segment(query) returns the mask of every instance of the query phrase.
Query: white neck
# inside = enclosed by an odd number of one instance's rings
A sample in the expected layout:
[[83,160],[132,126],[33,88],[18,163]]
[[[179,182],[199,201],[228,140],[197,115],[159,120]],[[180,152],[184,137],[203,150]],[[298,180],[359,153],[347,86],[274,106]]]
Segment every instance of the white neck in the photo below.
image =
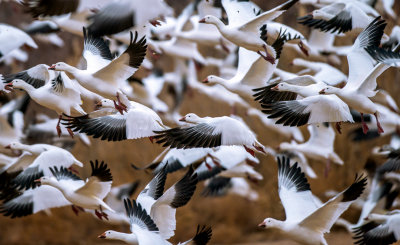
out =
[[108,240],[119,240],[124,242],[128,244],[138,244],[138,240],[136,235],[132,233],[125,233],[114,231],[113,232],[113,236],[111,237],[107,237]]

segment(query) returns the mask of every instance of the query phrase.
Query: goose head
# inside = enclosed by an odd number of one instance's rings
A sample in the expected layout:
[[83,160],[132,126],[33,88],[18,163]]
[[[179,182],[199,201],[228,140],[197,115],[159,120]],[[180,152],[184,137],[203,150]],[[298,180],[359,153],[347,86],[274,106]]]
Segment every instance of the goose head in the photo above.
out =
[[116,239],[120,238],[118,237],[116,232],[111,230],[107,230],[109,231],[106,231],[100,235],[99,234],[98,238],[105,239]]
[[199,23],[212,24],[218,26],[222,24],[223,24],[221,20],[218,18],[214,16],[210,15],[206,15],[205,17],[200,20],[199,19]]
[[14,79],[11,83],[7,84],[6,85],[6,89],[8,90],[17,89],[15,88],[19,89],[26,90],[30,87],[32,87],[31,85],[27,83],[23,80],[19,79]]
[[108,99],[103,99],[101,100],[95,105],[103,107],[104,108],[114,108],[115,104],[115,101]]
[[332,94],[336,94],[340,92],[340,89],[335,87],[329,86],[326,87],[320,91],[319,90],[319,94],[328,94],[326,95]]
[[70,66],[67,64],[63,62],[59,62],[55,64],[54,64],[47,69],[49,70],[62,71],[66,71],[68,70]]
[[272,218],[266,218],[263,222],[258,225],[260,227],[264,228],[268,228],[279,227],[281,222]]
[[34,182],[40,185],[45,185],[56,186],[58,183],[57,179],[55,177],[51,176],[52,177],[48,176],[44,176],[39,179],[34,180]]
[[180,121],[190,123],[199,123],[201,120],[201,118],[195,114],[194,113],[190,113],[186,115],[180,119],[178,120]]
[[206,77],[202,82],[204,83],[211,84],[215,84],[223,82],[220,80],[222,79],[214,75],[210,75]]
[[7,149],[16,150],[20,150],[24,149],[23,144],[18,142],[14,142],[4,147]]
[[271,90],[276,91],[290,91],[290,85],[288,83],[282,82],[280,83],[275,86],[271,88]]

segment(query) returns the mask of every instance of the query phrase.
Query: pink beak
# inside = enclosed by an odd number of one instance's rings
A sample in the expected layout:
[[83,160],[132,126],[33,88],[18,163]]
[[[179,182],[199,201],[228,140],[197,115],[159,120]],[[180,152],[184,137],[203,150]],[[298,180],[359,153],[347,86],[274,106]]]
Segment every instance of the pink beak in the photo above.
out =
[[206,83],[208,83],[208,81],[209,83],[208,78],[206,78],[201,82]]
[[186,120],[185,116],[184,118],[183,116],[180,120],[179,118],[179,121],[185,122]]
[[47,69],[50,70],[55,70],[56,65],[55,64],[51,66]]
[[11,82],[9,83],[8,83],[4,86],[4,90],[5,89],[9,91],[12,91],[13,89],[13,83]]
[[6,146],[5,145],[5,149],[11,149],[11,145],[10,144]]
[[265,222],[260,223],[258,226],[263,228],[267,227],[266,226]]
[[206,23],[205,18],[204,18],[200,20],[199,19],[199,23]]
[[270,89],[274,91],[279,91],[279,84],[275,86]]
[[103,233],[97,237],[100,238],[105,239],[106,237],[105,231],[104,233]]
[[318,93],[321,94],[325,94],[325,89],[323,89]]
[[34,180],[35,183],[41,183],[41,180],[39,179]]

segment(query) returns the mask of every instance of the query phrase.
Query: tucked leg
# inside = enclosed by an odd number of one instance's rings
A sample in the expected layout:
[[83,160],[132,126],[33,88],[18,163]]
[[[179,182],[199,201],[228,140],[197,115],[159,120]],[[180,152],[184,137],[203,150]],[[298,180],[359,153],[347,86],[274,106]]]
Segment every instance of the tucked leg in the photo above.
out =
[[62,115],[59,115],[59,119],[56,127],[58,136],[59,138],[61,135],[61,131],[62,133],[61,129],[60,124],[62,117]]
[[380,134],[385,132],[384,131],[382,127],[381,126],[380,121],[379,123],[377,112],[375,112],[374,115],[376,119],[378,129],[378,133]]
[[369,129],[367,125],[364,121],[363,113],[360,113],[361,117],[361,121],[364,135],[365,133],[366,135]]

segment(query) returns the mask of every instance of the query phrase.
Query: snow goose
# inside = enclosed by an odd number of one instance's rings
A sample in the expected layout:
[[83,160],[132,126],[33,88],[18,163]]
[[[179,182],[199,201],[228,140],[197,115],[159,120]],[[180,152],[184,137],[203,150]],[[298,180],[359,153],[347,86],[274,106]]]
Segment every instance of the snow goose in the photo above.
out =
[[[265,154],[263,145],[257,141],[256,137],[246,124],[234,118],[225,116],[221,117],[204,117],[202,118],[193,113],[190,113],[179,120],[187,123],[187,126],[173,128],[162,131],[155,131],[159,135],[154,136],[158,143],[163,145],[164,147],[169,146],[172,148],[211,148],[223,145],[243,145],[245,149],[253,155],[255,150]],[[194,124],[194,126],[190,126],[190,124]]]
[[28,106],[30,101],[29,96],[24,95],[9,102],[3,105],[0,109],[0,147],[5,147],[11,143],[20,141],[24,135],[23,131],[24,127],[24,113]]
[[[14,50],[19,48],[24,45],[26,45],[32,48],[38,48],[37,44],[34,41],[29,35],[19,29],[9,25],[5,24],[0,24],[0,63],[3,59],[3,56],[5,56]],[[11,43],[10,40],[14,40]]]
[[57,24],[51,21],[47,20],[42,21],[36,20],[27,25],[24,29],[28,34],[34,36],[34,38],[42,42],[51,44],[61,48],[62,47],[64,46],[64,41],[58,36],[56,32],[58,32],[60,29]]
[[[223,1],[223,5],[227,12],[230,24],[226,26],[223,22],[216,17],[209,14],[199,21],[201,23],[214,24],[220,32],[226,39],[239,46],[258,53],[266,60],[272,64],[274,64],[276,55],[275,51],[259,37],[260,29],[265,23],[278,17],[297,2],[299,0],[290,0],[276,7],[257,16],[253,16],[252,18],[248,18],[244,13],[236,14],[237,8],[227,7],[231,2]],[[265,56],[260,52],[265,51]],[[237,21],[233,19],[237,17]]]
[[5,216],[9,216],[13,218],[23,217],[37,213],[41,211],[47,211],[52,208],[67,206],[71,204],[63,195],[59,190],[51,186],[44,185],[33,189],[29,189],[21,192],[16,189],[12,187],[2,191],[2,195],[6,198],[0,206],[0,212]]
[[[121,90],[121,84],[134,74],[143,61],[147,48],[145,36],[138,40],[138,33],[136,31],[134,39],[132,33],[130,33],[131,40],[128,47],[124,53],[117,58],[113,60],[108,45],[104,39],[94,36],[87,32],[85,28],[83,29],[84,37],[84,45],[83,56],[87,62],[87,66],[86,70],[81,70],[63,62],[59,62],[51,66],[49,69],[60,71],[67,71],[84,87],[106,98],[112,99],[116,96],[118,103],[115,107],[121,111],[127,109],[125,105],[129,104],[126,96]],[[122,98],[124,102],[120,102]]]
[[130,229],[131,233],[125,233],[109,230],[105,232],[98,236],[98,238],[114,240],[119,240],[123,241],[128,244],[138,245],[136,244],[144,245],[159,244],[161,245],[169,243],[161,237],[158,226],[156,224],[140,203],[138,203],[134,200],[125,199],[124,202],[126,213],[129,218],[130,222]]
[[210,179],[205,182],[206,187],[203,190],[202,195],[209,197],[213,197],[218,196],[216,197],[232,194],[236,195],[241,196],[251,201],[255,201],[258,200],[259,196],[257,192],[251,188],[251,187],[244,178],[238,177],[230,178],[219,176]]
[[53,176],[44,176],[34,181],[42,185],[48,185],[56,188],[63,194],[65,198],[73,204],[73,209],[75,213],[84,208],[89,209],[95,209],[96,215],[99,219],[103,218],[107,219],[107,214],[102,211],[104,208],[112,212],[114,212],[103,200],[110,191],[112,182],[112,176],[106,163],[102,162],[100,163],[96,160],[95,162],[91,161],[92,174],[86,181],[84,181],[64,167],[57,168],[56,166],[49,169]]
[[[263,81],[268,81],[271,77],[276,66],[278,62],[273,65],[269,63],[264,61],[261,57],[253,52],[240,47],[238,53],[238,65],[236,74],[228,80],[212,75],[208,76],[202,83],[216,84],[220,84],[229,90],[238,94],[244,98],[251,98],[251,89],[255,87],[260,86]],[[280,32],[277,38],[271,46],[276,52],[275,60],[279,60],[282,49],[285,41],[287,41],[285,32]]]
[[278,159],[278,188],[280,198],[285,210],[286,218],[285,222],[270,218],[265,219],[259,226],[267,228],[277,228],[284,234],[290,238],[300,243],[318,245],[327,243],[323,234],[329,232],[333,224],[339,217],[362,193],[367,180],[361,176],[356,178],[353,184],[345,190],[328,201],[319,208],[313,198],[309,184],[304,174],[295,163],[291,168],[289,164],[290,159]]
[[176,228],[176,220],[175,216],[177,208],[181,207],[187,204],[193,195],[198,181],[197,175],[191,165],[189,169],[182,178],[163,193],[167,174],[164,169],[157,173],[155,176],[141,192],[137,198],[137,202],[142,205],[147,212],[158,227],[160,235],[163,239],[168,239],[173,236]]
[[301,66],[305,67],[309,69],[315,73],[313,76],[316,80],[319,80],[324,82],[329,85],[334,86],[335,86],[342,82],[346,82],[347,80],[347,76],[341,72],[341,71],[334,67],[330,65],[323,62],[314,62],[306,60],[300,58],[297,58],[293,59],[292,64],[296,66]]
[[[60,72],[52,81],[44,86],[37,88],[37,89],[31,85],[20,79],[15,79],[7,85],[12,88],[19,88],[25,90],[34,101],[43,106],[55,111],[59,116],[59,120],[56,127],[59,137],[61,134],[61,129],[59,125],[63,114],[70,115],[73,113],[86,114],[86,112],[81,108],[82,102],[80,94],[80,91],[74,84],[67,76],[64,72]],[[72,130],[68,130],[69,134],[73,136]]]
[[385,245],[394,243],[400,240],[400,233],[398,228],[400,224],[400,214],[399,210],[395,210],[390,213],[385,215],[379,214],[370,214],[367,218],[368,222],[360,226],[353,229],[355,242],[357,244],[369,245],[376,244],[380,244]]
[[322,124],[310,125],[307,128],[310,133],[310,137],[308,141],[304,143],[300,144],[293,142],[290,143],[284,142],[279,145],[279,150],[286,150],[295,151],[303,153],[307,157],[319,161],[325,161],[326,163],[325,175],[327,175],[330,168],[330,163],[332,162],[341,165],[345,162],[335,153],[334,148],[335,133],[332,127],[331,127],[326,123]]
[[360,33],[355,42],[350,53],[347,55],[349,66],[349,75],[347,84],[342,89],[329,86],[321,90],[319,94],[335,94],[352,108],[360,112],[363,126],[364,133],[367,133],[368,129],[367,125],[363,122],[363,113],[374,114],[377,122],[378,132],[383,133],[383,129],[380,124],[378,118],[378,112],[376,104],[372,102],[369,98],[375,96],[376,92],[375,90],[377,85],[376,78],[384,72],[390,66],[383,64],[379,64],[374,67],[373,61],[367,53],[368,47],[378,47],[386,24],[379,16],[373,21],[371,22],[367,28]]
[[111,35],[121,32],[133,27],[138,27],[145,26],[148,21],[155,26],[160,24],[156,19],[160,17],[169,16],[173,14],[173,9],[162,0],[151,0],[145,4],[139,0],[123,0],[121,1],[112,1],[110,2],[96,13],[88,17],[90,23],[88,27],[89,32],[96,36]]
[[60,168],[62,167],[73,170],[72,167],[74,164],[80,167],[83,167],[83,163],[76,159],[69,151],[53,146],[48,150],[43,152],[36,157],[32,163],[28,166],[19,174],[11,181],[14,185],[18,187],[27,189],[36,187],[34,180],[38,179],[43,176],[51,176],[50,167],[56,167]]
[[[98,117],[90,117],[90,115],[86,115],[78,117],[67,116],[64,120],[64,125],[75,132],[84,133],[95,138],[101,137],[101,140],[116,141],[131,139],[135,139],[147,137],[152,141],[152,137],[156,135],[153,131],[167,130],[167,127],[163,125],[161,118],[151,109],[139,103],[130,101],[127,108],[127,113],[120,115],[116,111],[112,114]],[[114,108],[116,103],[115,101],[105,99],[100,102],[102,107],[107,108]]]
[[192,245],[207,245],[212,236],[212,230],[210,226],[202,226],[198,225],[197,228],[195,236],[191,239],[187,241],[182,243],[178,243],[178,245],[187,245],[185,244]]
[[319,29],[325,32],[331,31],[333,33],[335,32],[340,33],[349,31],[355,29],[362,29],[366,28],[373,19],[369,15],[376,17],[380,15],[373,9],[373,8],[359,1],[355,0],[349,1],[341,1],[335,2],[320,9],[314,10],[311,14],[298,18],[298,22],[302,24],[310,27]]

